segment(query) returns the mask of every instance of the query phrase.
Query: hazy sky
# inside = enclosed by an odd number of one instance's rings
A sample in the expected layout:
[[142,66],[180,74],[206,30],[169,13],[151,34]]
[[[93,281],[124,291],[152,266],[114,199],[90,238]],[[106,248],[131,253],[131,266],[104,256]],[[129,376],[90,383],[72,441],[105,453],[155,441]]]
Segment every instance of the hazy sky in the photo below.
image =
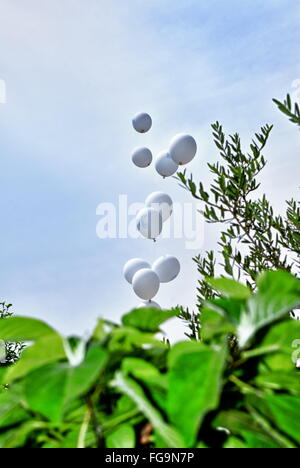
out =
[[[263,176],[264,190],[280,211],[286,198],[298,195],[300,134],[275,109],[271,99],[294,91],[291,86],[300,76],[299,46],[300,38],[300,5],[298,0],[180,0],[108,0],[0,0],[0,79],[5,80],[7,88],[7,104],[0,104],[1,250],[0,297],[14,303],[16,313],[43,318],[66,333],[84,333],[91,328],[97,316],[117,319],[139,302],[122,276],[123,265],[128,258],[139,256],[151,261],[163,253],[176,254],[184,266],[181,276],[172,284],[164,285],[156,299],[164,308],[179,304],[194,306],[197,277],[192,256],[214,245],[214,232],[205,228],[203,249],[185,250],[185,240],[163,240],[155,246],[149,241],[127,239],[101,240],[96,237],[96,209],[100,202],[117,202],[119,194],[128,194],[130,202],[142,202],[151,191],[160,190],[168,191],[175,201],[188,202],[191,198],[171,180],[162,181],[152,168],[140,170],[131,165],[130,154],[135,145],[149,145],[155,154],[166,146],[172,135],[182,131],[192,133],[198,141],[199,150],[197,158],[189,167],[197,180],[208,180],[206,161],[215,161],[218,156],[211,139],[210,123],[220,120],[228,132],[239,131],[247,144],[253,132],[267,122],[276,125],[266,153],[269,164]],[[148,135],[138,135],[131,127],[131,117],[142,109],[153,116],[153,129]],[[172,325],[173,336],[182,334],[181,324]]]

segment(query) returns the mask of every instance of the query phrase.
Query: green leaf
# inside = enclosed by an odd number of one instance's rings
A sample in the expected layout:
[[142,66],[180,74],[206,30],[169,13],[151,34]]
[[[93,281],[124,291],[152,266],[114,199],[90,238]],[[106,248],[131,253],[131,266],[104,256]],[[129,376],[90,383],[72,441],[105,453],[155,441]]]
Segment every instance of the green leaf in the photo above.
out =
[[169,388],[167,404],[169,418],[174,425],[180,430],[184,437],[187,446],[192,447],[196,441],[196,437],[203,420],[207,413],[215,409],[218,405],[220,399],[223,382],[223,374],[227,353],[225,345],[216,349],[197,342],[185,342],[177,344],[170,352],[169,359]]
[[227,411],[223,411],[219,412],[213,422],[213,427],[216,428],[221,427],[226,429],[230,431],[234,435],[238,436],[244,431],[249,431],[260,432],[261,430],[260,426],[258,425],[248,413],[236,410],[229,410]]
[[262,274],[259,278],[257,284],[258,288],[258,292],[250,297],[247,302],[247,308],[242,314],[238,330],[238,334],[241,348],[248,346],[250,342],[258,331],[282,318],[290,312],[300,301],[300,280],[296,278],[291,274],[283,271],[269,271]]
[[247,448],[265,449],[278,448],[282,448],[280,445],[271,439],[266,435],[255,432],[246,431],[242,431],[242,434],[245,440],[246,440]]
[[201,337],[204,342],[209,342],[213,339],[227,335],[235,332],[235,328],[233,324],[229,322],[228,318],[225,315],[221,310],[213,310],[208,306],[201,308]]
[[264,399],[264,403],[270,412],[273,420],[281,432],[284,432],[293,439],[300,445],[300,425],[299,421],[300,407],[300,402],[299,398],[293,396],[285,395],[267,395]]
[[165,423],[160,413],[149,401],[140,385],[132,379],[126,376],[121,372],[117,372],[114,380],[110,385],[119,389],[119,391],[130,397],[135,403],[141,412],[153,425],[161,437],[169,448],[185,448],[185,445],[179,433],[172,427]]
[[122,362],[122,371],[126,374],[130,374],[138,380],[144,383],[148,388],[151,394],[152,399],[156,402],[159,407],[165,410],[166,400],[166,395],[168,383],[167,380],[167,376],[160,373],[157,368],[150,363],[144,360],[136,358],[125,358]]
[[241,315],[245,309],[245,305],[244,301],[233,299],[219,298],[215,298],[217,299],[212,299],[208,301],[207,306],[218,312],[223,314],[232,324],[236,326],[239,324]]
[[93,332],[93,334],[92,338],[96,341],[101,341],[106,335],[105,328],[105,324],[103,320],[101,319],[99,319],[95,328]]
[[22,317],[10,317],[0,321],[0,339],[7,341],[16,342],[35,341],[39,339],[44,338],[49,335],[58,334],[55,330],[42,321],[34,319]]
[[153,334],[147,333],[140,331],[135,328],[125,327],[119,327],[111,330],[111,338],[109,344],[109,350],[112,352],[118,352],[127,353],[132,351],[144,345],[150,345],[162,348],[166,348],[166,345],[161,341],[155,338]]
[[7,384],[22,377],[38,368],[54,362],[66,359],[65,350],[62,337],[56,334],[51,334],[37,341],[32,345],[28,347],[23,351],[19,360],[13,365],[8,368],[6,373],[3,377],[3,382]]
[[259,387],[265,389],[269,389],[279,391],[284,391],[293,395],[300,397],[300,373],[294,370],[293,371],[287,372],[285,371],[269,372],[265,374],[259,374],[255,379],[255,384]]
[[85,361],[77,367],[71,367],[66,364],[59,364],[47,366],[39,369],[28,376],[25,381],[25,395],[30,409],[43,415],[56,424],[60,424],[67,404],[79,397],[87,393],[94,384],[107,362],[107,355],[106,351],[98,347],[92,347],[88,352]]
[[125,374],[129,373],[137,379],[152,384],[157,385],[164,389],[167,389],[167,380],[166,376],[161,374],[155,366],[148,362],[142,359],[136,358],[125,358],[122,362],[122,370]]
[[[273,371],[282,371],[288,372],[290,371],[295,372],[295,364],[298,357],[299,359],[300,321],[287,318],[286,320],[280,323],[276,324],[269,328],[262,340],[261,344],[263,347],[277,345],[279,349],[278,353],[270,354],[264,358],[264,363]],[[295,352],[295,360],[292,359]]]
[[251,295],[251,290],[246,286],[232,279],[226,278],[220,278],[216,279],[212,278],[208,278],[207,281],[212,287],[223,295],[230,298],[237,299],[241,300],[249,298]]
[[106,439],[106,447],[111,449],[116,448],[120,449],[129,448],[135,448],[135,432],[133,428],[130,424],[123,424],[110,434]]
[[249,440],[249,445],[254,441],[251,435],[255,434],[260,443],[263,441],[271,447],[275,446],[279,448],[287,448],[284,442],[280,443],[281,441],[276,432],[271,428],[262,426],[253,416],[248,413],[236,410],[231,410],[227,411],[221,411],[213,421],[213,427],[217,428],[221,427],[229,430],[232,435],[237,436],[244,436],[244,438]]
[[156,333],[160,331],[159,327],[164,323],[170,319],[177,316],[179,312],[175,309],[169,311],[165,311],[156,309],[137,309],[132,311],[123,317],[122,320],[123,325],[130,327],[136,328],[144,332]]
[[0,448],[7,448],[5,449],[14,448],[23,448],[28,438],[33,432],[47,428],[47,424],[37,421],[28,421],[23,424],[17,427],[4,432],[0,434]]
[[244,442],[238,438],[234,437],[229,437],[225,444],[224,444],[223,448],[228,449],[244,449],[248,448]]
[[12,388],[8,390],[3,390],[0,394],[0,429],[8,427],[13,426],[29,419],[28,413],[21,407],[20,402],[20,396],[15,394]]
[[267,395],[258,396],[260,395],[251,393],[247,395],[245,403],[250,414],[254,421],[255,421],[263,428],[265,433],[272,438],[274,442],[282,448],[295,448],[295,443],[290,440],[279,425],[277,428],[272,419],[272,414],[266,402]]

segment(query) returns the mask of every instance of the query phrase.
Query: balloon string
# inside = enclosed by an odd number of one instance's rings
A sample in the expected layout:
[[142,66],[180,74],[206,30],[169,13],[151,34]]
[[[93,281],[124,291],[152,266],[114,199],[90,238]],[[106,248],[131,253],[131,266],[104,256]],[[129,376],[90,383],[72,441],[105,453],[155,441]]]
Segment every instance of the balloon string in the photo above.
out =
[[153,261],[154,263],[157,259],[157,248],[158,244],[157,239],[153,239],[154,243],[153,241]]

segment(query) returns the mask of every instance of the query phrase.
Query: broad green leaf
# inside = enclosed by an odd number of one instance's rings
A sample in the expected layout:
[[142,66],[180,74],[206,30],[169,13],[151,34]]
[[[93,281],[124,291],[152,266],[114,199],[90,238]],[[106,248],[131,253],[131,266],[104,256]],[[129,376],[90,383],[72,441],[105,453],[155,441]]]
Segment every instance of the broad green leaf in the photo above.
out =
[[13,426],[29,419],[28,413],[24,410],[20,404],[20,397],[14,393],[13,389],[11,388],[0,393],[0,430],[6,427]]
[[157,404],[161,408],[165,411],[166,399],[166,395],[168,384],[167,380],[167,376],[160,373],[156,367],[149,363],[144,360],[136,358],[125,358],[122,362],[122,371],[126,374],[130,374],[136,378],[144,383],[148,388],[151,394],[152,398]]
[[238,327],[238,334],[241,348],[246,347],[254,337],[256,333],[265,327],[274,323],[289,313],[300,301],[300,280],[294,277],[293,275],[283,271],[269,271],[262,274],[259,278],[257,283],[258,287],[258,292],[250,297],[247,302],[247,308],[241,317],[240,323]]
[[159,331],[159,327],[164,323],[170,319],[178,315],[178,310],[174,309],[169,311],[160,310],[156,309],[137,309],[132,311],[123,317],[122,320],[123,325],[130,327],[136,328],[144,332],[155,333]]
[[295,370],[288,372],[282,371],[270,372],[263,374],[259,374],[255,379],[255,384],[260,387],[265,389],[269,389],[279,391],[284,391],[291,394],[295,396],[300,396],[300,374]]
[[119,449],[130,448],[135,448],[135,438],[136,440],[135,432],[133,428],[130,424],[122,424],[106,438],[106,447],[111,449],[115,448]]
[[273,419],[272,414],[266,402],[268,395],[259,396],[258,394],[252,394],[247,395],[245,402],[248,410],[251,416],[264,431],[267,436],[273,438],[271,439],[282,448],[296,448],[295,443],[287,436],[290,434],[284,432],[280,426],[276,426]]
[[227,335],[235,332],[235,328],[233,324],[229,322],[228,318],[224,315],[223,311],[219,310],[214,310],[209,308],[209,304],[201,309],[201,337],[204,342],[209,342],[213,339]]
[[44,429],[47,429],[47,424],[42,422],[36,421],[28,421],[17,427],[4,432],[0,434],[0,448],[7,448],[5,449],[14,448],[23,448],[28,438],[33,432]]
[[156,430],[169,448],[185,448],[185,445],[178,432],[172,427],[165,423],[161,414],[152,404],[148,399],[140,385],[132,379],[126,376],[121,372],[117,372],[114,380],[111,384],[112,386],[117,388],[118,390],[131,398],[144,416],[151,422]]
[[97,346],[92,346],[88,351],[84,362],[80,365],[76,367],[70,367],[69,371],[68,384],[66,391],[66,400],[71,401],[88,392],[88,391],[98,379],[100,375],[104,370],[108,360],[108,356],[107,351]]
[[213,422],[213,427],[217,428],[220,427],[224,428],[230,431],[231,435],[240,437],[246,434],[256,434],[257,437],[262,439],[265,443],[268,440],[270,447],[274,445],[281,448],[286,448],[286,445],[284,443],[280,444],[280,436],[278,441],[277,438],[277,434],[272,432],[272,428],[265,428],[260,424],[257,421],[253,416],[246,412],[235,410],[231,410],[227,411],[223,411],[219,413]]
[[72,367],[67,364],[57,364],[43,367],[32,373],[25,379],[25,395],[30,409],[43,415],[57,425],[61,422],[67,404],[71,401],[85,394],[93,385],[99,376],[107,361],[107,355],[105,350],[97,347],[92,347],[88,352],[85,361],[77,367]]
[[42,321],[30,318],[20,317],[10,317],[0,321],[0,339],[7,341],[16,342],[36,341],[49,335],[58,334],[55,330]]
[[7,384],[13,381],[21,378],[33,371],[48,364],[65,359],[66,359],[65,350],[62,337],[59,335],[54,333],[44,337],[35,342],[34,344],[24,349],[19,360],[13,365],[8,368],[6,373],[3,377],[3,382]]
[[215,290],[219,292],[224,296],[230,298],[237,299],[241,300],[249,298],[251,295],[251,290],[246,286],[232,279],[226,278],[210,278],[206,280]]
[[223,382],[223,373],[227,354],[226,345],[221,346],[217,349],[209,347],[201,343],[193,342],[184,342],[176,345],[171,349],[169,359],[169,388],[167,404],[169,418],[174,425],[181,431],[188,447],[192,447],[196,440],[196,437],[203,420],[207,413],[217,408],[220,400]]
[[129,373],[137,379],[162,387],[163,389],[167,389],[167,380],[166,376],[161,374],[156,367],[155,367],[150,363],[142,359],[136,358],[125,358],[122,362],[122,370],[124,374]]
[[32,373],[25,379],[25,396],[30,410],[36,413],[39,413],[55,424],[59,424],[61,422],[66,390],[68,374],[68,364],[54,364],[40,368]]
[[300,410],[300,402],[299,398],[293,396],[287,395],[279,394],[277,395],[269,395],[265,396],[264,401],[265,404],[272,416],[272,418],[278,428],[278,430],[286,434],[299,444],[300,444],[300,422],[299,418]]
[[263,432],[260,427],[258,423],[247,413],[242,411],[236,410],[229,410],[227,411],[223,411],[219,412],[213,422],[213,427],[215,428],[222,427],[230,431],[234,435],[238,436],[243,432],[241,431],[246,431]]
[[245,301],[229,298],[215,298],[207,302],[207,307],[216,311],[220,313],[227,318],[227,320],[235,326],[239,324],[242,313],[245,309]]
[[155,338],[153,334],[140,331],[135,328],[127,327],[117,327],[111,331],[111,338],[109,344],[109,351],[114,352],[128,353],[134,350],[134,349],[142,347],[144,345],[150,345],[162,348],[166,348],[166,345],[161,341]]
[[223,447],[223,448],[228,449],[244,449],[248,448],[244,442],[238,438],[231,436],[233,437],[229,437],[228,439],[225,443]]
[[269,328],[262,341],[260,346],[268,346],[277,345],[280,350],[276,353],[265,356],[264,361],[271,370],[276,371],[280,371],[282,370],[286,372],[290,371],[295,372],[296,360],[300,358],[300,321],[299,321],[288,318],[286,320],[280,323],[276,324]]
[[280,445],[271,439],[266,435],[255,432],[246,431],[242,431],[242,435],[246,441],[247,447],[248,448],[265,449],[278,448],[282,448]]

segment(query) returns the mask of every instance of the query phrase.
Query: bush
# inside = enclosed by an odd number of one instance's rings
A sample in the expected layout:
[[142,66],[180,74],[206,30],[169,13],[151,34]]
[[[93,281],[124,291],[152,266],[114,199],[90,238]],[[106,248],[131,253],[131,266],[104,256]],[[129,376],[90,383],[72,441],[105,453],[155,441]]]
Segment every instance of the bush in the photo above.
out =
[[300,281],[288,272],[265,272],[258,278],[256,292],[237,282],[225,278],[208,280],[210,285],[221,296],[205,303],[202,313],[201,343],[195,340],[178,343],[172,346],[158,334],[163,323],[177,314],[178,310],[166,311],[139,309],[124,315],[121,326],[100,319],[88,343],[76,338],[65,339],[53,329],[43,322],[23,317],[12,317],[0,321],[0,336],[3,340],[30,342],[18,362],[7,368],[0,368],[0,377],[3,388],[0,392],[0,448],[100,448],[163,447],[186,448],[195,447],[254,448],[294,448],[300,446],[299,418],[300,408],[299,374],[296,369],[297,349],[292,347],[300,343],[300,322],[289,318],[289,311],[300,303]]

